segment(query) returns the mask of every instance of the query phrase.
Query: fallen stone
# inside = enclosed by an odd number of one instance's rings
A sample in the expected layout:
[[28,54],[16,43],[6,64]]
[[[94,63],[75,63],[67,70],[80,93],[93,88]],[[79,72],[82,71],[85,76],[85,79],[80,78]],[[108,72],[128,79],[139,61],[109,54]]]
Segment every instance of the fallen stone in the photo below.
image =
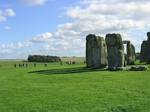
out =
[[146,71],[150,69],[145,65],[140,65],[142,66],[134,66],[130,67],[129,71]]

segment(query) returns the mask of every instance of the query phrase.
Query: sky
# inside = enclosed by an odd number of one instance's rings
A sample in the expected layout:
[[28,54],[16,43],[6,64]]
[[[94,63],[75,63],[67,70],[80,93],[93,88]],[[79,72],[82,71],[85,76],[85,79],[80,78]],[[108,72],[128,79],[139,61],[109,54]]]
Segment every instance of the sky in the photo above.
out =
[[85,56],[85,43],[86,35],[91,34],[95,34],[104,37],[108,33],[121,33],[123,40],[129,40],[133,43],[136,48],[136,51],[139,52],[142,41],[148,39],[146,34],[149,30],[150,26],[150,7],[150,0],[0,0],[0,59],[26,59],[29,54],[51,55],[64,56]]

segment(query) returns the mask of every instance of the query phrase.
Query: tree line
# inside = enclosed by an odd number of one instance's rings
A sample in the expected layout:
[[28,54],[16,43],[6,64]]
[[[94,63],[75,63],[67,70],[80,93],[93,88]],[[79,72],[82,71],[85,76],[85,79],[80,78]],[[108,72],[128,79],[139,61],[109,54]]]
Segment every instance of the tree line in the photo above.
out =
[[57,56],[52,56],[38,55],[29,55],[28,58],[28,62],[60,62],[61,60],[61,58]]

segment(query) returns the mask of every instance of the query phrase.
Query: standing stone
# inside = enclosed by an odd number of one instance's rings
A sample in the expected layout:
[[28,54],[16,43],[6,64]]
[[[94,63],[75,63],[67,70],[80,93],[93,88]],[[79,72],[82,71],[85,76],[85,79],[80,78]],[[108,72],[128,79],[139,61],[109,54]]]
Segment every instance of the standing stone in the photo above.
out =
[[128,66],[127,65],[127,55],[128,54],[124,53],[124,67]]
[[148,57],[147,56],[148,49],[147,48],[148,44],[147,41],[143,41],[141,45],[140,59],[141,62],[147,62]]
[[102,68],[107,66],[107,49],[105,41],[103,37],[96,36],[92,34],[89,34],[86,38],[86,59],[87,67],[92,68]]
[[135,55],[136,53],[135,54],[135,49],[134,45],[130,43],[130,40],[127,44],[127,64],[129,65],[133,65],[136,59]]
[[141,46],[140,59],[141,63],[142,62],[150,63],[150,32],[147,33],[148,38],[145,42],[144,40]]
[[148,40],[147,40],[150,44],[150,32],[147,33]]
[[107,34],[106,37],[106,41],[108,53],[108,69],[110,70],[114,70],[123,69],[125,60],[124,53],[124,48],[121,35],[119,34]]

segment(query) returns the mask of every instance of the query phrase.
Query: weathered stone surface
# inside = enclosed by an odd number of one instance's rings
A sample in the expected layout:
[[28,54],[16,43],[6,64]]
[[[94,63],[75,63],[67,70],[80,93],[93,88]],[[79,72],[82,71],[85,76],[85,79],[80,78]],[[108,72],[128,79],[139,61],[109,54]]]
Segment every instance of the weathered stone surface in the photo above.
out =
[[145,42],[144,40],[141,46],[140,59],[141,63],[142,62],[150,63],[150,32],[147,33],[148,38]]
[[124,53],[124,67],[128,66],[127,65],[127,54]]
[[87,67],[92,68],[99,68],[106,67],[107,65],[107,47],[105,41],[103,37],[96,36],[92,34],[89,34],[86,38],[86,59]]
[[147,60],[147,53],[148,51],[147,46],[147,44],[148,46],[147,41],[143,41],[141,45],[140,59],[141,62],[146,62]]
[[127,64],[130,65],[134,64],[134,63],[136,59],[135,55],[136,53],[135,54],[135,49],[134,45],[129,42],[127,44]]
[[119,34],[107,34],[106,37],[106,42],[108,54],[108,68],[109,70],[113,70],[122,69],[124,66],[125,61],[124,48],[121,35]]
[[124,40],[123,43],[124,45],[125,43],[127,52],[125,56],[125,60],[127,63],[127,65],[133,65],[136,59],[136,57],[135,48],[133,44],[130,44],[132,43],[128,40]]
[[123,44],[126,44],[131,42],[128,40],[123,40]]
[[147,33],[148,40],[146,41],[150,42],[150,32],[147,32]]

